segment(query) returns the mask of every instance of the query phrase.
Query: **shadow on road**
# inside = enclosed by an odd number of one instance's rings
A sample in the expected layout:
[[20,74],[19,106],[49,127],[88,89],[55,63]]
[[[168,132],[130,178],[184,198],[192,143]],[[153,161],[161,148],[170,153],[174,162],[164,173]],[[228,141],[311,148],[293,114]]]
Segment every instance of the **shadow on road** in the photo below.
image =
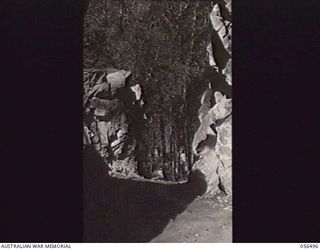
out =
[[107,166],[94,148],[90,146],[84,150],[84,238],[84,242],[148,242],[161,233],[170,220],[175,218],[179,214],[183,212],[188,204],[194,200],[198,195],[202,195],[206,189],[206,185],[199,172],[194,172],[191,176],[189,182],[185,184],[167,185],[148,182],[144,182],[113,178],[108,176],[106,172]]

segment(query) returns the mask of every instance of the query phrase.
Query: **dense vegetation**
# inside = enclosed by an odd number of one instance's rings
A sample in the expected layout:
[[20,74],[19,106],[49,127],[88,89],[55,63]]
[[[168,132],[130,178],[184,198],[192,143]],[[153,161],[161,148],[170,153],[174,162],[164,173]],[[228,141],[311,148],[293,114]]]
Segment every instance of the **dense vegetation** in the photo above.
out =
[[132,74],[129,85],[140,84],[143,90],[144,110],[147,118],[140,130],[141,142],[145,147],[147,165],[144,176],[160,167],[164,169],[166,174],[166,179],[178,180],[186,176],[192,165],[191,141],[194,133],[199,124],[197,118],[197,110],[199,106],[199,94],[208,84],[200,80],[208,67],[208,58],[206,50],[210,35],[210,25],[209,14],[212,8],[212,1],[174,1],[122,0],[92,0],[85,18],[84,43],[84,68],[105,68],[110,67],[120,69],[130,70]]

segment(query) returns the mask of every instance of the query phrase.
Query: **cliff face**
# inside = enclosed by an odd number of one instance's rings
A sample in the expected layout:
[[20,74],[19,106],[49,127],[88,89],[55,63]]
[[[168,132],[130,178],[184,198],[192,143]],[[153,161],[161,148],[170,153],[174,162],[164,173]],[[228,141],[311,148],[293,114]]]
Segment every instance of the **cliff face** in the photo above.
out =
[[[232,193],[232,127],[232,101],[230,97],[231,93],[227,93],[224,89],[215,87],[217,84],[214,79],[211,79],[208,87],[203,94],[201,100],[201,105],[198,114],[200,125],[193,138],[192,147],[194,154],[198,156],[198,160],[194,163],[193,168],[201,171],[204,175],[207,185],[207,194],[213,194],[221,190],[230,196]],[[225,0],[215,4],[210,14],[210,18],[212,25],[212,29],[211,40],[207,47],[209,63],[217,74],[221,75],[224,80],[228,85],[232,85],[231,70],[231,33],[232,29],[231,14],[231,1]]]
[[[137,140],[131,132],[130,121],[130,112],[138,112],[142,105],[141,94],[141,90],[138,85],[130,87],[126,85],[126,79],[131,75],[130,71],[110,69],[104,70],[89,70],[84,72],[84,116],[84,145],[93,144],[104,160],[110,169],[109,174],[113,175],[128,176],[137,174],[137,161],[136,156],[137,152]],[[140,114],[131,114],[135,116]]]
[[231,53],[232,31],[231,8],[231,0],[222,0],[215,3],[212,10],[210,14],[210,19],[212,26],[211,41],[208,45],[207,50],[209,54],[209,64],[218,70],[218,71],[223,73],[229,85],[233,84],[232,83],[231,68]]

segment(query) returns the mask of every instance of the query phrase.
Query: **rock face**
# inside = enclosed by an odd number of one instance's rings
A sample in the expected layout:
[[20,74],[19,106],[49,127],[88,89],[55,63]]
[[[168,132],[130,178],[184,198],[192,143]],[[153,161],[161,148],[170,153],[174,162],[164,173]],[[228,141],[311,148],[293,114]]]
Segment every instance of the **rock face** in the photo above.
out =
[[229,85],[232,85],[231,64],[232,29],[231,10],[231,0],[223,0],[214,4],[213,8],[210,14],[210,18],[212,26],[212,33],[211,40],[208,45],[207,49],[209,57],[209,64],[216,68],[224,74]]
[[[109,175],[131,176],[137,173],[136,149],[137,141],[130,133],[128,115],[133,105],[137,105],[136,91],[140,86],[135,85],[134,91],[131,87],[126,87],[126,80],[132,72],[123,70],[108,69],[106,70],[93,70],[84,72],[84,106],[85,110],[84,139],[84,144],[94,144],[96,149],[105,161],[110,169]],[[141,100],[141,93],[138,98]]]
[[207,184],[207,194],[215,194],[219,189],[223,190],[226,194],[232,194],[232,176],[231,133],[231,123],[232,119],[231,108],[231,99],[228,99],[218,91],[214,93],[216,103],[207,113],[203,119],[200,126],[193,139],[193,152],[200,157],[193,166],[193,170],[199,169],[203,174]]
[[[193,138],[192,147],[193,153],[199,157],[193,166],[193,170],[199,169],[203,174],[207,185],[207,194],[213,194],[221,190],[230,196],[232,193],[232,102],[222,91],[213,91],[212,85],[214,86],[215,82],[211,82],[203,94],[200,101],[201,105],[198,112],[198,116],[200,125]],[[231,69],[231,33],[232,29],[231,14],[231,0],[218,1],[214,6],[210,15],[212,27],[212,33],[211,40],[207,47],[209,63],[215,70],[222,73],[227,83],[232,86]],[[211,97],[214,93],[214,103]]]
[[225,193],[230,194],[232,193],[232,154],[231,143],[232,119],[230,115],[221,125],[217,127],[218,135],[216,147],[217,156],[218,156],[221,163],[221,167],[218,168],[218,175],[220,179],[220,184],[222,189]]

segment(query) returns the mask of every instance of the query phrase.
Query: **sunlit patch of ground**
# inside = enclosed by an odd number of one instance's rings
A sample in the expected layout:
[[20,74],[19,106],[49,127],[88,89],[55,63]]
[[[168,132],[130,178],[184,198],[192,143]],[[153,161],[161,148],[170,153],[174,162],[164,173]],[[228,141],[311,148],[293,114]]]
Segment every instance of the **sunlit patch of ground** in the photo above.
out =
[[157,236],[150,242],[184,242],[189,243],[201,242],[205,243],[226,242],[232,242],[232,210],[231,197],[227,197],[221,193],[213,197],[199,197],[189,204],[187,208],[173,220],[171,220],[162,233]]

